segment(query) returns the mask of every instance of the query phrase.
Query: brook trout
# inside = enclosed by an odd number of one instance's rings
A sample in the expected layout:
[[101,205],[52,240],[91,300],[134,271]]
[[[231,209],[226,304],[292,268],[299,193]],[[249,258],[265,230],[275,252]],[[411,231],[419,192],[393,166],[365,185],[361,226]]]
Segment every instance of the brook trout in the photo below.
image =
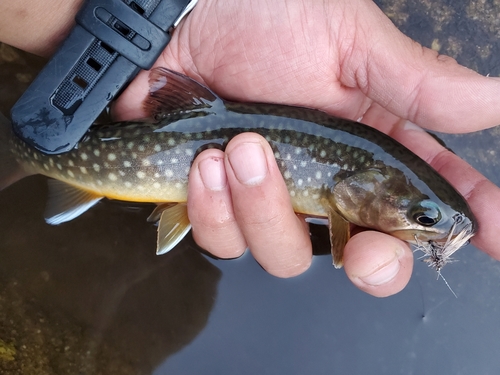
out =
[[159,221],[157,253],[162,254],[172,249],[190,230],[186,207],[188,175],[192,161],[200,150],[210,147],[223,148],[230,139],[241,132],[254,132],[263,135],[271,146],[289,192],[295,212],[308,216],[328,218],[334,266],[341,267],[344,247],[349,237],[350,223],[384,232],[416,245],[425,252],[426,260],[439,271],[456,251],[466,243],[477,230],[477,223],[464,198],[428,164],[396,141],[371,127],[352,121],[331,116],[318,110],[274,104],[249,104],[224,101],[207,88],[186,76],[161,68],[150,72],[150,94],[143,104],[152,121],[135,121],[93,126],[74,150],[60,155],[46,155],[29,146],[4,129],[0,141],[0,149],[9,153],[23,172],[14,179],[12,170],[0,177],[0,189],[25,175],[40,173],[52,178],[49,182],[50,195],[46,211],[46,221],[50,224],[59,224],[77,217],[103,198],[137,202],[151,202],[159,204],[148,220]]

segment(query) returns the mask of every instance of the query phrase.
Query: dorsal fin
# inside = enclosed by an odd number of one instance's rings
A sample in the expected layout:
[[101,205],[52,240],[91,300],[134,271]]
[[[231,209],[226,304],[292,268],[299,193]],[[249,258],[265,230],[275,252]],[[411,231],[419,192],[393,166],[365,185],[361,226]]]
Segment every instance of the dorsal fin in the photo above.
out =
[[216,102],[223,102],[211,90],[192,79],[182,74],[163,68],[155,68],[150,71],[149,78],[150,91],[148,96],[143,103],[143,108],[146,114],[151,118],[159,120],[169,115],[174,114],[213,107]]
[[49,193],[49,197],[45,213],[45,219],[48,224],[57,225],[71,220],[82,214],[104,197],[80,189],[58,180],[48,179]]

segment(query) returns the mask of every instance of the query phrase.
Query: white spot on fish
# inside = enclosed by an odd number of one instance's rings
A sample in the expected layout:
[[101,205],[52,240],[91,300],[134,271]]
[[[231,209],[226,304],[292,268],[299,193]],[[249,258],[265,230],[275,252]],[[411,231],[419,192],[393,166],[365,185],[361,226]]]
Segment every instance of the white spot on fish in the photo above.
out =
[[303,179],[298,179],[297,184],[298,186],[302,186],[303,182]]
[[276,159],[280,158],[280,153],[279,152],[275,152],[274,154],[275,158],[278,158]]
[[321,171],[317,171],[315,175],[315,178],[319,180],[320,179],[322,178],[322,173]]
[[176,158],[171,158],[170,162],[172,163],[170,164],[177,164],[178,163],[178,159]]
[[126,160],[124,161],[123,162],[124,167],[128,167],[127,168],[131,167],[131,162]]
[[185,150],[185,152],[187,156],[192,156],[193,154],[193,150],[189,148]]
[[323,159],[326,155],[326,151],[325,150],[321,150],[320,155]]
[[70,177],[74,178],[75,177],[74,173],[70,170],[68,170],[67,173]]
[[107,157],[108,160],[111,161],[115,161],[116,159],[116,154],[112,153],[109,153]]
[[100,166],[97,164],[93,164],[93,169],[97,172],[101,171],[100,170]]
[[160,189],[161,188],[161,184],[159,182],[155,182],[154,184],[153,182],[153,187],[157,189]]
[[155,178],[159,178],[161,176],[160,173],[156,172],[154,175]]
[[81,153],[80,156],[81,159],[85,161],[88,160],[88,155],[85,153]]
[[146,174],[142,171],[138,171],[136,174],[136,176],[140,179],[142,179],[146,177]]
[[87,170],[86,167],[82,167],[84,166],[80,167],[80,169],[81,173],[86,174],[87,174]]
[[295,197],[296,195],[296,193],[293,189],[291,192],[290,190],[290,195],[291,197]]
[[179,182],[177,182],[176,184],[175,182],[175,187],[178,189],[180,189],[184,186]]
[[58,163],[56,165],[59,170],[62,170],[62,165]]
[[307,162],[305,161],[301,161],[300,163],[300,167],[302,167],[303,168],[307,166]]
[[69,160],[68,163],[69,166],[73,167],[74,166],[74,162],[71,160]]
[[142,185],[138,185],[137,188],[138,190],[143,191],[145,190],[145,187]]
[[117,181],[118,178],[116,174],[112,173],[110,173],[109,172],[108,177],[111,181]]
[[174,174],[172,170],[168,169],[165,172],[165,176],[169,178],[173,177]]
[[145,150],[145,146],[144,145],[140,145],[139,144],[138,149],[140,152],[144,152]]
[[143,141],[147,143],[151,142],[150,141],[150,137],[149,135],[145,135],[143,138]]
[[134,146],[134,142],[130,141],[129,143],[128,141],[127,147],[128,149],[132,149]]
[[49,166],[48,165],[44,163],[43,166],[46,170],[49,170]]
[[149,159],[143,159],[142,162],[142,166],[147,167],[148,167],[152,164],[151,163]]
[[124,171],[120,170],[118,172],[120,176],[124,177],[126,174]]
[[97,180],[97,184],[99,185],[103,185],[103,182],[101,180]]
[[158,144],[157,143],[154,147],[154,151],[159,152],[161,151],[161,146]]
[[174,146],[176,143],[174,139],[175,138],[169,138],[167,142],[168,146]]
[[302,193],[303,196],[306,197],[309,195],[308,191],[306,190],[305,189]]
[[124,185],[126,188],[130,188],[132,187],[132,183],[128,181],[127,180],[124,184]]
[[163,163],[164,163],[162,159],[158,159],[160,160],[157,160],[156,165],[161,166],[159,165],[163,165]]
[[95,156],[99,157],[100,155],[100,150],[96,149],[95,148],[93,152]]
[[285,171],[283,175],[285,179],[290,179],[291,177],[291,172],[287,170],[288,171]]

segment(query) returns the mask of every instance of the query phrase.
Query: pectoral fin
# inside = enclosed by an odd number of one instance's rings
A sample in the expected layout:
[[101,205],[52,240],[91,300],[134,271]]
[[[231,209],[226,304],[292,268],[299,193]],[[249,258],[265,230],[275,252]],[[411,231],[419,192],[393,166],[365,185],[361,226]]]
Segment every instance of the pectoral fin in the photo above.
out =
[[180,203],[172,206],[172,204],[167,204],[158,206],[154,213],[163,207],[163,211],[161,215],[158,228],[157,247],[157,255],[165,254],[175,247],[185,236],[191,228],[191,225],[188,218],[187,209],[187,205],[184,203]]
[[57,225],[72,220],[85,212],[104,197],[87,191],[85,191],[63,182],[56,180],[48,180],[49,196],[47,205],[44,216],[47,223],[53,225]]
[[350,223],[346,220],[331,207],[328,213],[329,225],[331,247],[331,251],[333,260],[333,264],[335,268],[341,268],[343,265],[343,259],[344,249],[346,244],[350,237]]

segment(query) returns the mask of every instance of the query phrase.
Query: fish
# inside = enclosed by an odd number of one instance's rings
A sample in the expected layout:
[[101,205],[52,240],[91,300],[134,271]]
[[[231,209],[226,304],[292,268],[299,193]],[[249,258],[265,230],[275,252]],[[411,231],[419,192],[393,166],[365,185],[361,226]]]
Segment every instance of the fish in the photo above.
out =
[[46,223],[57,225],[76,218],[104,198],[132,202],[149,202],[157,205],[148,220],[158,224],[157,254],[167,253],[178,244],[191,228],[187,213],[187,186],[191,164],[200,151],[209,148],[223,149],[233,137],[243,132],[253,132],[261,135],[269,142],[291,198],[294,211],[310,219],[328,220],[333,263],[336,268],[343,266],[343,250],[350,237],[351,225],[377,230],[406,241],[425,253],[425,260],[439,272],[457,250],[464,246],[477,231],[479,225],[466,201],[457,190],[427,163],[397,141],[370,126],[350,120],[336,117],[315,109],[268,103],[243,103],[224,100],[202,84],[182,74],[163,68],[156,68],[149,72],[150,91],[143,104],[147,119],[92,126],[73,150],[59,155],[46,155],[19,139],[4,125],[0,132],[0,155],[6,164],[15,166],[0,171],[0,190],[28,175],[41,174],[48,177],[49,195],[45,216]]

